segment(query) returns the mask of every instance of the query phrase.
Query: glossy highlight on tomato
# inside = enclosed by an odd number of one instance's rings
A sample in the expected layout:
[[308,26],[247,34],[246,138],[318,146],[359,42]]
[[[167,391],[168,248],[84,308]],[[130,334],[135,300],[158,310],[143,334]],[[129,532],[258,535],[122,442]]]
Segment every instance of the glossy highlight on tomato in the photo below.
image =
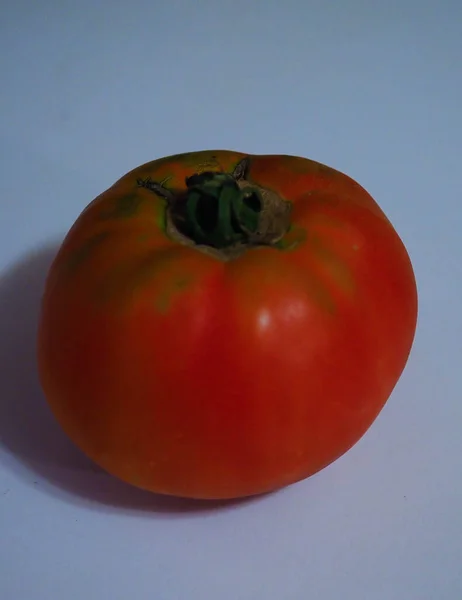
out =
[[393,226],[372,197],[350,177],[315,161],[286,155],[249,155],[233,151],[219,150],[186,153],[155,160],[130,171],[85,208],[68,233],[49,271],[43,298],[38,337],[38,361],[41,384],[52,411],[68,436],[95,462],[121,480],[157,493],[204,499],[237,498],[271,491],[301,480],[326,467],[353,446],[374,422],[401,376],[412,346],[417,320],[417,288],[409,256]]

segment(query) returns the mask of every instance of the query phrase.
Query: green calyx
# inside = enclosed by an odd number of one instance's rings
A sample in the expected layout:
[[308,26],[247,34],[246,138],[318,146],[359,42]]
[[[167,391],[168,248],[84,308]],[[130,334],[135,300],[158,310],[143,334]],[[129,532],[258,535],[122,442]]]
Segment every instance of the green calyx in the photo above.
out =
[[250,160],[247,156],[237,164],[231,173],[215,172],[209,171],[195,174],[186,178],[184,189],[174,190],[165,187],[164,182],[156,182],[149,178],[137,180],[137,185],[147,189],[166,200],[166,233],[172,238],[222,260],[231,260],[238,257],[248,249],[265,246],[280,248],[280,243],[291,227],[291,215],[292,203],[282,198],[277,192],[249,181]]
[[189,177],[186,181],[187,189],[182,222],[182,230],[197,244],[201,244],[220,249],[246,242],[257,233],[263,204],[260,192],[257,188],[250,186],[241,188],[233,176],[225,173],[205,172]]

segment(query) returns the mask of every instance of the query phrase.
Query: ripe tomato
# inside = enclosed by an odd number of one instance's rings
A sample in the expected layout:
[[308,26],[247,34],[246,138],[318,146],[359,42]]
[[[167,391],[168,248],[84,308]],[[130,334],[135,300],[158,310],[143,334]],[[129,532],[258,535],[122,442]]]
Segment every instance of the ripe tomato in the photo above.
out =
[[43,299],[38,341],[38,361],[42,386],[52,410],[68,436],[91,458],[109,472],[134,485],[159,493],[198,498],[233,498],[267,492],[306,478],[333,462],[359,440],[379,414],[402,373],[413,342],[417,315],[416,283],[408,254],[393,226],[370,195],[348,176],[311,160],[283,155],[248,155],[225,150],[188,153],[155,160],[131,171],[89,204],[67,234],[50,270]]

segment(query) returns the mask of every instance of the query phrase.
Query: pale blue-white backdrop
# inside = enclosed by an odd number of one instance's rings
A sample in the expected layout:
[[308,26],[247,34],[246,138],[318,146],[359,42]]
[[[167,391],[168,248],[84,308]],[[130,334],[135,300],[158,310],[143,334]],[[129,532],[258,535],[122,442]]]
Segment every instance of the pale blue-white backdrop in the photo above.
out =
[[[121,1],[20,0],[3,5],[0,20],[0,597],[4,600],[86,599],[137,600],[303,600],[455,600],[462,597],[462,401],[461,369],[462,213],[462,3],[457,0],[347,0]],[[324,162],[353,176],[377,199],[403,238],[414,264],[420,296],[419,326],[409,364],[387,405],[371,429],[351,451],[316,476],[276,494],[225,508],[191,505],[151,497],[119,483],[90,465],[62,434],[47,409],[37,383],[34,348],[37,313],[45,272],[61,238],[87,203],[133,166],[168,154],[207,148],[227,148],[249,152],[296,154]]]

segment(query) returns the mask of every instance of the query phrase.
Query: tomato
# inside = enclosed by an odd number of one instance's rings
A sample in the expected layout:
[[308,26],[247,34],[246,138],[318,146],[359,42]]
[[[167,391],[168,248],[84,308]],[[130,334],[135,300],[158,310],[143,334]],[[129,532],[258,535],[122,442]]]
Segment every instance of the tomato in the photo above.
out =
[[43,299],[38,338],[38,366],[43,389],[52,411],[66,433],[91,459],[113,475],[133,485],[162,494],[205,499],[234,498],[264,493],[292,484],[318,472],[349,450],[373,424],[403,372],[413,343],[417,316],[417,289],[409,255],[394,228],[372,197],[350,177],[309,159],[283,155],[251,155],[221,150],[180,154],[146,163],[125,175],[86,207],[66,236],[48,274]]

